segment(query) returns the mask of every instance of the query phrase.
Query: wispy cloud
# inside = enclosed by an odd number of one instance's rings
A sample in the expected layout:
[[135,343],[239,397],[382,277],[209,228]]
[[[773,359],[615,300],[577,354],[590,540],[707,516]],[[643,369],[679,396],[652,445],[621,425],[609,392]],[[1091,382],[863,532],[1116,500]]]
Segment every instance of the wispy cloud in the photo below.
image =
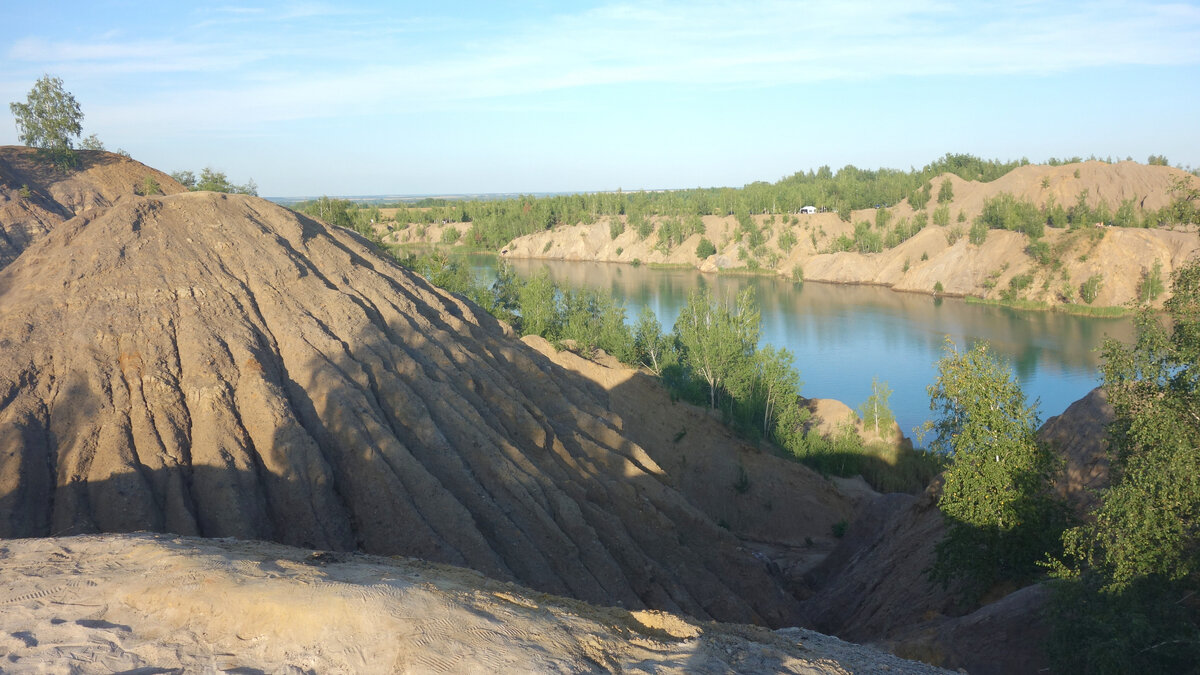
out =
[[934,0],[900,3],[761,0],[747,3],[615,3],[533,19],[392,16],[315,3],[274,10],[233,5],[205,12],[205,21],[156,40],[124,40],[112,35],[90,41],[48,41],[37,37],[18,39],[8,51],[9,60],[100,79],[142,72],[221,74],[204,88],[152,90],[109,108],[122,114],[160,110],[177,119],[236,124],[395,110],[419,110],[496,100],[510,106],[513,97],[576,88],[658,83],[695,87],[763,87],[837,80],[942,75],[1040,74],[1119,65],[1194,65],[1200,63],[1200,7],[1186,3],[1152,4],[1114,0],[1087,4],[1034,2],[948,2]]

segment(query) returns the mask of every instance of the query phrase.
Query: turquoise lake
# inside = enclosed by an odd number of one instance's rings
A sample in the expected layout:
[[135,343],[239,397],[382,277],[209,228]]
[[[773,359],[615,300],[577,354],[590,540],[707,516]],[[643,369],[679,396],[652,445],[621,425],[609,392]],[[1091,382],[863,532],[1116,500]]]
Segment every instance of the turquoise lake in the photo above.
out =
[[[1042,420],[1059,413],[1099,384],[1099,348],[1107,336],[1128,343],[1133,339],[1133,324],[1130,318],[1092,318],[971,304],[959,299],[893,292],[885,287],[808,282],[798,285],[775,277],[706,275],[694,270],[656,269],[619,264],[510,259],[519,276],[526,277],[545,267],[556,282],[608,290],[625,305],[629,323],[648,305],[668,332],[691,291],[707,286],[719,297],[727,297],[753,286],[762,316],[761,342],[785,347],[795,354],[804,397],[838,399],[857,409],[869,395],[873,376],[892,387],[891,406],[906,436],[930,417],[928,387],[936,378],[936,363],[944,353],[947,336],[962,348],[978,340],[987,340],[996,354],[1009,364],[1030,401],[1038,400]],[[471,256],[472,267],[486,278],[493,278],[497,259],[493,256]]]

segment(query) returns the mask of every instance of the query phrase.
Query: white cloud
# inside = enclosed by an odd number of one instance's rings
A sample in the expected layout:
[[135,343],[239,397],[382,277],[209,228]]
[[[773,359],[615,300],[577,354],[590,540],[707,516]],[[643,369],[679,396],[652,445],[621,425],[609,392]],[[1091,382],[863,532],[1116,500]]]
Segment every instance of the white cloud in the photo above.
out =
[[[113,119],[161,114],[181,124],[242,127],[285,120],[401,110],[421,110],[491,104],[512,106],[512,98],[571,88],[658,83],[700,87],[761,87],[849,79],[864,80],[904,76],[1006,74],[1038,74],[1117,65],[1195,65],[1200,62],[1200,8],[1188,3],[1154,4],[1114,1],[1082,5],[1036,2],[951,3],[934,0],[900,3],[765,0],[732,4],[709,2],[612,3],[584,11],[521,21],[436,16],[396,17],[344,12],[333,5],[309,4],[286,10],[226,7],[214,12],[217,24],[193,26],[160,39],[126,41],[114,35],[90,41],[16,40],[7,58],[33,68],[85,75],[97,81],[140,73],[192,73],[184,89],[122,91],[120,101],[95,112]],[[195,79],[213,74],[206,87],[196,88]]]

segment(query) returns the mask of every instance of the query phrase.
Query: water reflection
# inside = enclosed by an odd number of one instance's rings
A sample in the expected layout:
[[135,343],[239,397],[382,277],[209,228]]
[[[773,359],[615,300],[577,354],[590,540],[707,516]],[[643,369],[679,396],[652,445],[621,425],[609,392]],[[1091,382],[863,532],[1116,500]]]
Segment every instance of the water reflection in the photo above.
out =
[[[906,433],[929,417],[927,387],[932,381],[947,335],[961,346],[976,340],[988,340],[996,352],[1008,360],[1030,399],[1040,398],[1043,419],[1059,413],[1098,383],[1099,347],[1107,335],[1129,343],[1134,331],[1130,319],[1088,318],[968,304],[960,300],[894,292],[882,287],[837,285],[808,282],[799,287],[778,278],[703,275],[694,270],[669,270],[601,263],[513,260],[514,269],[523,278],[546,266],[554,280],[571,285],[608,289],[625,304],[630,322],[644,305],[651,308],[668,331],[690,292],[702,287],[711,288],[719,297],[731,297],[749,285],[755,289],[762,316],[762,340],[794,351],[807,396],[836,398],[856,407],[868,398],[872,376],[887,381],[893,389],[892,404],[902,428]],[[495,257],[472,257],[472,265],[483,274],[494,274]]]

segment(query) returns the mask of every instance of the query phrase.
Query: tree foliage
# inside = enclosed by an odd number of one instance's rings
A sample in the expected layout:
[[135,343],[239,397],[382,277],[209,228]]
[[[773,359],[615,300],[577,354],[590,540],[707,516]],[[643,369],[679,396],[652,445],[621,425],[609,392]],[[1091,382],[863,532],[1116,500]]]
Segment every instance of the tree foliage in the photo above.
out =
[[66,91],[60,78],[43,75],[28,93],[26,103],[12,102],[9,107],[15,118],[19,138],[23,144],[48,152],[58,164],[74,165],[73,140],[81,135],[83,114],[73,94]]
[[1162,265],[1161,261],[1156,259],[1150,270],[1145,270],[1139,287],[1138,295],[1141,300],[1146,303],[1150,303],[1156,300],[1165,290],[1162,277]]
[[777,348],[767,345],[757,351],[754,358],[755,378],[763,404],[763,435],[768,436],[783,407],[790,406],[795,407],[801,384],[795,365],[794,355],[785,348]]
[[938,505],[947,522],[947,533],[936,549],[936,561],[929,571],[930,578],[945,584],[960,578],[965,596],[972,600],[1000,581],[1026,581],[1038,573],[1037,563],[1056,547],[1066,523],[1064,508],[1051,494],[1050,485],[1059,468],[1051,452],[1036,441],[1035,433],[1039,423],[1035,405],[1027,405],[1022,390],[1009,369],[993,358],[986,343],[980,342],[962,353],[948,340],[945,355],[938,364],[938,380],[929,387],[932,408],[938,415],[931,428],[935,433],[930,449],[951,457]]
[[877,378],[873,378],[871,388],[872,393],[859,409],[859,413],[865,428],[871,428],[875,435],[882,437],[883,431],[889,429],[895,421],[894,416],[888,405],[889,396],[893,393],[886,381],[880,382]]
[[675,332],[682,348],[682,358],[691,370],[704,380],[708,387],[711,408],[717,408],[722,390],[738,385],[734,381],[747,371],[746,367],[754,353],[759,336],[760,319],[751,288],[741,292],[733,304],[723,303],[714,299],[706,288],[692,293],[675,322]]
[[1147,306],[1137,315],[1135,343],[1127,347],[1111,339],[1104,345],[1103,385],[1116,416],[1110,427],[1111,482],[1090,522],[1064,534],[1064,556],[1053,566],[1061,581],[1052,606],[1055,654],[1060,669],[1096,672],[1188,672],[1200,662],[1200,363],[1200,260],[1193,259],[1173,275],[1173,295],[1165,304],[1171,326],[1165,325]]
[[948,178],[943,180],[940,185],[937,197],[938,204],[945,204],[951,202],[953,199],[953,188],[952,181]]
[[634,350],[638,363],[649,369],[657,375],[661,376],[664,368],[674,364],[678,360],[673,340],[663,334],[661,325],[650,306],[644,305],[641,310],[633,330],[633,340]]
[[[190,191],[207,191],[258,196],[257,186],[252,178],[244,185],[234,184],[229,180],[224,172],[218,171],[210,167],[205,167],[201,172],[198,179],[192,171],[183,170],[172,172],[170,176]],[[297,210],[308,213],[307,207],[312,203],[303,203],[297,206]],[[318,216],[332,224],[342,225],[322,216]],[[331,201],[338,201],[324,198],[326,202],[322,207],[327,207]]]

